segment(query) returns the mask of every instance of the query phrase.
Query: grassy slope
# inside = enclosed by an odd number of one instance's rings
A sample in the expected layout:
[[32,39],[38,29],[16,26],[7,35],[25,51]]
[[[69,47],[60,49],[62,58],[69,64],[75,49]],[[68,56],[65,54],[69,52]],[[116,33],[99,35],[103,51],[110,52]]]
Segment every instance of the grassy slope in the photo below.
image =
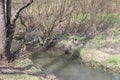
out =
[[[82,50],[81,52],[81,56],[82,56],[84,61],[89,62],[98,62],[104,66],[108,68],[115,70],[113,71],[118,71],[119,73],[120,69],[120,28],[116,28],[115,31],[113,27],[111,30],[107,30],[107,33],[103,33],[103,34],[97,36],[89,41],[88,42]],[[112,32],[108,32],[112,30],[113,30]]]

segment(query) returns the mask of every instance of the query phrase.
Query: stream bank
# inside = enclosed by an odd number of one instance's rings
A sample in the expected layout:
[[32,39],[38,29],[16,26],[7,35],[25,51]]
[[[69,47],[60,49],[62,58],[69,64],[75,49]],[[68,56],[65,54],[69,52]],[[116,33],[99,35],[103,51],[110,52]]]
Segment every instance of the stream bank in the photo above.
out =
[[65,52],[62,50],[56,49],[52,49],[50,50],[43,52],[45,51],[39,51],[39,50],[32,55],[31,59],[35,65],[42,66],[42,67],[47,74],[49,74],[54,73],[54,74],[57,78],[59,80],[89,80],[87,79],[92,80],[120,80],[120,78],[119,74],[112,74],[105,71],[101,70],[101,68],[96,67],[95,66],[93,70],[93,65],[91,68],[89,63],[87,64],[86,62],[86,64],[79,59],[79,58],[76,59],[72,57],[71,56],[70,54],[69,56],[63,53]]
[[61,40],[58,44],[57,46],[56,44],[57,49],[59,47],[61,47],[63,50],[68,49],[72,52],[75,50],[79,51],[80,55],[79,58],[82,58],[81,62],[85,63],[86,64],[90,64],[88,65],[93,67],[93,68],[97,67],[101,67],[101,69],[103,69],[105,71],[112,73],[120,73],[120,52],[119,54],[120,50],[120,39],[119,34],[116,34],[119,32],[113,33],[118,35],[113,36],[115,37],[111,39],[111,36],[110,35],[106,35],[102,34],[95,37],[91,39],[88,39],[88,40],[83,37],[80,37],[75,35],[69,36],[69,34],[66,38],[66,39]]

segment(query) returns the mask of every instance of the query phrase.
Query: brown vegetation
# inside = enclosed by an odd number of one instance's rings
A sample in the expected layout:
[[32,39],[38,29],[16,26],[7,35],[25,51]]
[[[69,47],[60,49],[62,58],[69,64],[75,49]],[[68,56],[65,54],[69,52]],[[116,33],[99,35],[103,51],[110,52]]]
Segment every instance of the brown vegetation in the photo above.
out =
[[[111,24],[112,19],[116,17],[118,12],[116,9],[118,7],[117,2],[114,2],[110,0],[74,0],[64,0],[58,1],[60,0],[53,1],[55,0],[46,1],[48,0],[42,1],[40,1],[36,0],[29,9],[27,9],[21,13],[20,20],[22,24],[24,26],[28,32],[36,29],[37,31],[38,29],[41,34],[41,37],[45,37],[43,39],[44,42],[45,40],[45,39],[52,36],[57,33],[79,33],[84,35],[85,34],[94,35],[96,31],[100,32],[104,30],[108,27],[112,25]],[[97,21],[96,19],[98,15],[99,18],[97,18],[102,20]],[[106,18],[107,16],[107,20],[105,20]],[[110,8],[112,7],[113,9]]]
[[[47,0],[42,1],[36,0],[30,7],[26,9],[20,14],[18,24],[16,30],[16,32],[20,32],[20,28],[22,31],[24,28],[24,32],[28,33],[34,31],[39,33],[38,37],[43,46],[47,46],[55,39],[60,35],[69,34],[73,35],[84,36],[88,39],[94,38],[95,36],[100,34],[109,28],[109,29],[113,27],[119,26],[119,24],[117,22],[117,17],[119,17],[118,12],[119,14],[118,3],[120,2],[116,2],[111,0],[72,0],[51,0],[47,1]],[[20,6],[20,5],[25,4],[25,0],[23,0],[23,3],[15,2],[14,3],[14,9],[15,9]],[[23,29],[21,29],[21,26],[23,26]],[[87,42],[88,41],[84,42],[87,43]]]

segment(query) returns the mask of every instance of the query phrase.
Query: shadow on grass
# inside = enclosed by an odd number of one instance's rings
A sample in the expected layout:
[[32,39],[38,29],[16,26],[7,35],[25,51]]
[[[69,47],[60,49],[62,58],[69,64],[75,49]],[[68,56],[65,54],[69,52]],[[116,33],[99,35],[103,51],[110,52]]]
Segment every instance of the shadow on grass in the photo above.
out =
[[45,76],[38,70],[36,71],[28,70],[32,67],[38,68],[34,65],[27,65],[29,66],[21,67],[10,67],[0,66],[0,74],[7,75],[23,75],[23,74],[35,76]]

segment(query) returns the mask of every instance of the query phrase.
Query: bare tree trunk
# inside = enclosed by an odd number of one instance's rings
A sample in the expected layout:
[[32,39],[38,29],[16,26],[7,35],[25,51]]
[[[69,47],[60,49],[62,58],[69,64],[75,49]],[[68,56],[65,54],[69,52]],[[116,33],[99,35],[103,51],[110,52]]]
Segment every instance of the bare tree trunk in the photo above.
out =
[[5,25],[6,27],[5,22],[5,10],[4,12],[5,8],[4,3],[5,1],[4,0],[0,0],[0,54],[2,59],[2,56],[5,52],[6,40],[6,36]]
[[[29,2],[18,10],[14,16],[13,14],[13,20],[10,19],[12,19],[11,16],[11,9],[12,5],[11,7],[12,3],[12,0],[0,0],[0,58],[4,57],[2,56],[5,55],[5,56],[8,60],[8,62],[11,58],[11,54],[9,53],[11,53],[10,48],[11,50],[11,45],[14,33],[15,25],[16,22],[19,16],[20,12],[30,5],[33,1],[34,0],[30,0],[30,2]],[[6,1],[6,5],[5,3]]]
[[7,22],[6,26],[7,32],[7,37],[6,35],[7,39],[6,45],[7,43],[6,48],[6,54],[7,52],[6,56],[8,59],[9,61],[10,54],[10,50],[13,36],[14,32],[14,28],[11,24],[11,3],[12,5],[11,0],[7,0],[6,3],[6,12]]

